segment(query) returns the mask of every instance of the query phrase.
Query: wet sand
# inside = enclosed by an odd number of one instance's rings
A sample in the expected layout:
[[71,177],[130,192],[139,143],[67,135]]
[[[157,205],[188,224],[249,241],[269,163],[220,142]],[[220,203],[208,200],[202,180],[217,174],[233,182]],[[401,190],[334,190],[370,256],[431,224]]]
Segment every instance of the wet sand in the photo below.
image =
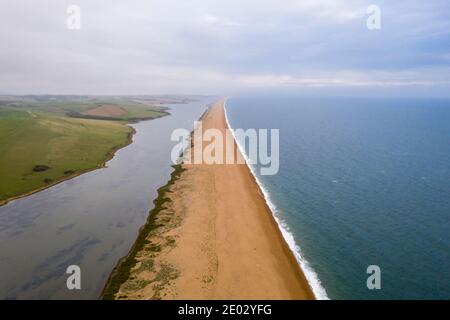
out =
[[[284,239],[272,215],[252,174],[245,164],[218,165],[196,164],[183,164],[183,171],[163,197],[167,197],[163,210],[159,211],[153,222],[156,227],[148,234],[146,243],[136,256],[137,263],[131,270],[129,277],[121,286],[115,297],[119,299],[314,299],[314,296],[294,256]],[[203,118],[203,130],[214,128],[221,130],[224,135],[227,128],[222,100],[213,105]],[[234,141],[235,153],[240,156],[237,146]]]

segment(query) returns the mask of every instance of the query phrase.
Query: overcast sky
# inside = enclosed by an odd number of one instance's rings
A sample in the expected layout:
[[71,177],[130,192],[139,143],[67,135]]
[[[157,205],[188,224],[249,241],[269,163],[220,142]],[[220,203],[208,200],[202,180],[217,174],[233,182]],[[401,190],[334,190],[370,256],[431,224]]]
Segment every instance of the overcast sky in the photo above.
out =
[[[167,93],[218,94],[252,90],[352,94],[389,94],[450,95],[450,0],[398,0],[394,1],[364,0],[168,0],[161,1],[143,0],[41,0],[37,1],[15,0],[0,2],[0,93],[7,94],[142,94]],[[366,27],[367,8],[371,3],[381,7],[381,30],[371,30]],[[81,30],[69,30],[66,26],[67,8],[72,3],[81,8]]]

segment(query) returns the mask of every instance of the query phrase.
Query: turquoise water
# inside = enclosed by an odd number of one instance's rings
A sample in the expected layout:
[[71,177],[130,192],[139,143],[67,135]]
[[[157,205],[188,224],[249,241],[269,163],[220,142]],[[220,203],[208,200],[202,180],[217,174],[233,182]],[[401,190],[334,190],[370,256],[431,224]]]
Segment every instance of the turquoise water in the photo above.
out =
[[[256,170],[257,177],[270,196],[277,216],[293,237],[303,259],[311,269],[307,275],[311,281],[317,276],[321,284],[315,283],[315,291],[332,299],[450,299],[450,100],[436,99],[326,98],[270,97],[239,97],[228,100],[226,109],[229,122],[233,128],[280,128],[280,170],[275,176],[260,176]],[[365,284],[368,276],[366,272],[368,265],[378,265],[381,269],[381,290],[369,290]]]

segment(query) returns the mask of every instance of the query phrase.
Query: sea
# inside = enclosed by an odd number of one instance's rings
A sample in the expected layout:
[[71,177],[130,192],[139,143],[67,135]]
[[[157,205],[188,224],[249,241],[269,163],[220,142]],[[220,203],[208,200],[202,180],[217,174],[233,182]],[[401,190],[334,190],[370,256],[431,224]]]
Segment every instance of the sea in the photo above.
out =
[[[226,103],[227,120],[232,129],[279,129],[279,172],[274,175],[261,175],[258,164],[250,166],[280,227],[287,242],[295,254],[315,294],[318,299],[450,299],[450,99],[422,98],[311,97],[266,95],[254,96],[230,97]],[[248,153],[248,148],[241,140],[240,148]]]

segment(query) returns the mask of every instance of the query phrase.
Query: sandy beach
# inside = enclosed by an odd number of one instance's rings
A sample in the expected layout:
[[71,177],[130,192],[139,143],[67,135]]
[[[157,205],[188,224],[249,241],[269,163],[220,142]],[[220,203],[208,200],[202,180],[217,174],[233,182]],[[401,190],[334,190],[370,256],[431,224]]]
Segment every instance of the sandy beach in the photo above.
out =
[[[136,252],[134,264],[126,275],[126,279],[115,294],[115,299],[314,299],[312,292],[293,254],[288,247],[271,213],[251,172],[245,164],[218,165],[194,164],[182,164],[182,171],[169,187],[163,198],[164,205],[152,222],[155,227],[146,235],[145,244]],[[222,100],[213,105],[203,117],[203,129],[216,128],[224,133],[227,128]],[[238,148],[234,142],[235,153],[239,154]]]

